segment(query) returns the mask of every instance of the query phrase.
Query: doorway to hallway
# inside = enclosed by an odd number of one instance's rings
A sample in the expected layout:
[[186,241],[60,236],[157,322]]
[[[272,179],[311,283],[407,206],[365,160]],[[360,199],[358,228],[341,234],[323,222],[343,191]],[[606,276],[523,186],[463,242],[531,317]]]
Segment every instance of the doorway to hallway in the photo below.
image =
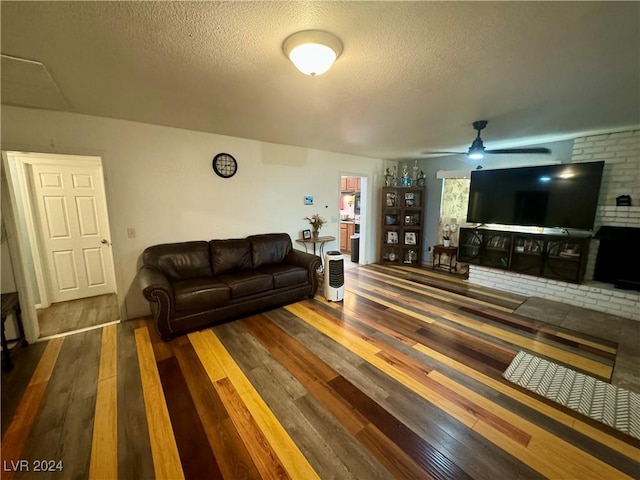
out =
[[339,211],[340,218],[339,251],[354,264],[364,263],[364,257],[362,252],[364,251],[365,221],[367,178],[362,176],[354,175],[342,175],[340,179],[340,188]]

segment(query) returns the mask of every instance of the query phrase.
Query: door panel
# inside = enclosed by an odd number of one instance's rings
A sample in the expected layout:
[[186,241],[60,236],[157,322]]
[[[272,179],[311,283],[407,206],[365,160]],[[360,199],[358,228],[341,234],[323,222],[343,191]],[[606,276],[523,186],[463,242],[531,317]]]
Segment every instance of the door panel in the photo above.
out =
[[84,257],[84,263],[86,268],[88,287],[94,287],[103,286],[106,282],[104,261],[102,248],[90,248],[83,251]]
[[78,213],[79,229],[79,233],[81,237],[95,237],[99,236],[99,229],[98,225],[99,221],[94,199],[91,197],[76,197],[76,208]]
[[45,196],[43,199],[48,230],[50,239],[70,238],[70,232],[68,214],[65,198],[58,196]]
[[62,177],[60,174],[52,173],[42,173],[39,178],[40,178],[40,184],[42,187],[49,188],[53,189],[57,187],[57,188],[62,189],[63,185],[62,184]]
[[75,266],[74,256],[72,251],[66,250],[68,251],[56,251],[52,252],[53,264],[59,290],[66,291],[77,290],[79,286],[77,272]]
[[106,206],[100,165],[74,165],[34,164],[31,171],[34,190],[34,198],[37,209],[43,257],[47,259],[46,266],[48,277],[50,299],[53,303],[115,292],[115,284],[110,246]]
[[81,174],[73,174],[72,177],[74,188],[79,189],[77,190],[84,188],[93,189],[93,183],[91,175]]

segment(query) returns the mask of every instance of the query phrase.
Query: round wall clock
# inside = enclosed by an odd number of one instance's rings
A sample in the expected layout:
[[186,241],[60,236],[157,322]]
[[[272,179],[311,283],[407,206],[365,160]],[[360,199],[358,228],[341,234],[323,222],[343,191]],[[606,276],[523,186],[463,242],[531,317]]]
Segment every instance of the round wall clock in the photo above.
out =
[[230,178],[236,174],[238,166],[237,162],[233,156],[227,153],[218,153],[214,158],[212,162],[212,167],[215,173],[219,176],[223,178]]

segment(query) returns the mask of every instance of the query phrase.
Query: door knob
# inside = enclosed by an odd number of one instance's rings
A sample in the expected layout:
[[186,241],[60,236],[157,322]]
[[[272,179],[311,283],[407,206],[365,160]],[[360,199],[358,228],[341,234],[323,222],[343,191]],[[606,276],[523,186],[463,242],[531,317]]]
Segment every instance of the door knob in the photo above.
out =
[[101,243],[106,245],[110,245],[109,241],[105,239],[103,239],[102,238]]

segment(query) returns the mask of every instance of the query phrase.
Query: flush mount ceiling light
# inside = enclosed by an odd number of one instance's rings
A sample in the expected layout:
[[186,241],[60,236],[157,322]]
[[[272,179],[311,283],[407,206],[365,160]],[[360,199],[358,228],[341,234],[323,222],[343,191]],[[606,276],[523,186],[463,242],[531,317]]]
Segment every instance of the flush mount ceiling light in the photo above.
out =
[[285,54],[300,71],[306,75],[315,76],[325,73],[332,65],[342,52],[342,43],[337,37],[327,32],[318,30],[308,30],[295,33],[289,36],[283,43],[283,50]]

